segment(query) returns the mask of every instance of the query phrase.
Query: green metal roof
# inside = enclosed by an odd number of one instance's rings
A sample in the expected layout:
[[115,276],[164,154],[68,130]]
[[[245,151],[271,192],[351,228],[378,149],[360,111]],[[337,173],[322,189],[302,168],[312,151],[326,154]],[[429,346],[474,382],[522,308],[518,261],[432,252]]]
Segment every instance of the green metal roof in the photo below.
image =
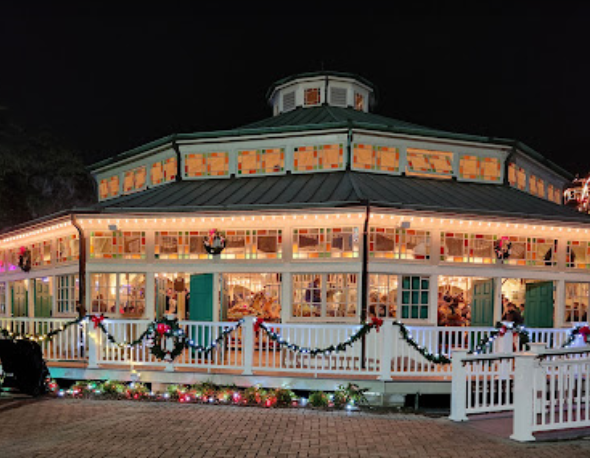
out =
[[377,131],[456,140],[514,147],[569,180],[574,179],[572,174],[521,142],[511,139],[456,133],[426,127],[372,113],[368,113],[350,108],[343,108],[324,105],[318,107],[300,108],[261,120],[235,129],[218,131],[176,134],[165,137],[104,160],[90,166],[89,170],[93,171],[99,168],[172,143],[176,141],[185,140],[259,135],[333,129],[339,128],[362,129]]
[[368,200],[372,205],[391,208],[475,215],[483,215],[590,224],[590,217],[571,208],[556,204],[504,185],[461,182],[451,180],[429,179],[347,171],[306,174],[291,174],[276,176],[194,180],[176,182],[100,203],[95,209],[105,212],[178,212],[263,210],[343,207],[364,205]]

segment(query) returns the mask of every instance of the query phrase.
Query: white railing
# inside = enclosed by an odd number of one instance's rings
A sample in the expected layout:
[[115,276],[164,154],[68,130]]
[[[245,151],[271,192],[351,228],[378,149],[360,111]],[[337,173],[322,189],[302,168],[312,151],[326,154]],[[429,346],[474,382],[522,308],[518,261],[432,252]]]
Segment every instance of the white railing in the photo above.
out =
[[[49,340],[43,340],[39,341],[45,361],[77,361],[84,360],[87,349],[86,335],[86,322],[74,325],[71,325],[62,331],[56,334]],[[60,330],[64,325],[72,320],[71,318],[59,319],[61,318],[16,318],[0,317],[0,327],[16,334],[20,334],[40,336],[45,335],[51,331]]]
[[[277,371],[286,372],[359,374],[363,373],[378,374],[379,368],[380,341],[378,333],[372,332],[365,336],[364,342],[360,341],[340,352],[325,352],[314,355],[281,346],[267,335],[261,328],[256,334],[254,343],[256,352],[254,359],[254,370],[261,371]],[[325,349],[346,341],[360,330],[361,325],[273,324],[265,324],[271,332],[275,333],[286,343],[306,349]]]
[[530,341],[534,343],[540,343],[544,344],[546,348],[556,349],[562,347],[569,335],[571,329],[567,328],[527,328],[529,335]]
[[[215,347],[209,352],[200,352],[192,348],[186,349],[174,362],[174,367],[189,367],[213,369],[239,369],[243,367],[243,329],[240,327],[220,338],[226,329],[230,329],[237,324],[234,322],[198,322],[184,321],[179,323],[190,342],[203,347],[208,347],[215,343]],[[219,343],[216,342],[220,339]]]
[[408,331],[410,331],[414,339],[420,345],[427,348],[429,352],[451,355],[454,349],[472,350],[475,346],[489,335],[491,328],[487,327],[444,327],[422,326],[407,326]]
[[467,421],[467,415],[473,414],[508,411],[513,409],[514,354],[510,353],[489,355],[469,355],[463,350],[456,350],[453,357],[451,411],[450,419],[457,421]]
[[516,374],[514,392],[515,398],[513,432],[511,438],[518,441],[535,441],[533,433],[541,431],[590,427],[590,345],[574,349],[540,351],[538,355],[533,353],[519,355],[516,359]]
[[450,419],[456,421],[467,421],[467,415],[504,411],[513,411],[513,433],[510,438],[519,441],[535,441],[533,433],[541,431],[590,427],[590,346],[586,345],[577,348],[559,349],[546,349],[544,343],[532,343],[530,352],[486,355],[469,355],[463,350],[455,350],[453,360],[453,371]]
[[[132,343],[142,335],[152,321],[148,320],[117,320],[105,319],[102,323],[105,329],[114,339],[116,343],[110,342],[107,335],[99,329],[93,329],[89,341],[89,353],[91,356],[91,367],[96,364],[109,365],[127,365],[131,364],[136,365],[165,365],[166,363],[155,358],[150,349],[146,344],[146,339],[144,338],[141,345],[135,345],[130,347],[126,345]],[[93,323],[88,323],[89,328],[93,328]]]

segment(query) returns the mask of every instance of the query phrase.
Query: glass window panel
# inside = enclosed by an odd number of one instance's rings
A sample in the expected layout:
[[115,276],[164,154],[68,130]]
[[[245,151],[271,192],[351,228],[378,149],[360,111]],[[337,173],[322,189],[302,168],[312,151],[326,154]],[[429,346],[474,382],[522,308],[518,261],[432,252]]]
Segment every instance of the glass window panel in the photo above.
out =
[[163,181],[163,167],[162,162],[157,162],[153,164],[152,165],[150,172],[150,180],[153,185],[161,184]]
[[365,110],[364,109],[364,99],[363,95],[357,92],[355,94],[355,109],[361,111]]
[[584,241],[567,241],[566,263],[566,267],[570,268],[585,269],[590,269],[590,242]]
[[271,322],[281,322],[281,295],[282,281],[281,274],[275,273],[228,273],[222,274],[223,282],[223,308],[226,319],[232,321],[238,320],[246,316],[256,316]]
[[397,317],[397,301],[398,279],[398,275],[374,274],[370,274],[369,279],[368,305],[367,316],[370,317],[393,318]]
[[123,316],[136,317],[143,316],[145,309],[145,274],[135,273],[126,273],[124,274],[119,274],[119,314]]
[[565,312],[564,321],[567,323],[571,323],[588,322],[589,291],[589,283],[574,283],[566,282],[565,287],[566,291],[565,306]]
[[102,179],[101,181],[100,179],[99,191],[100,199],[105,199],[109,197],[109,187],[108,180],[106,179]]
[[163,168],[164,176],[163,178],[165,182],[175,181],[177,172],[177,157],[170,157],[163,161]]
[[429,277],[409,276],[402,276],[402,297],[401,312],[402,318],[423,319],[428,319],[429,286]]
[[89,314],[101,313],[104,314],[116,314],[117,292],[116,286],[117,278],[116,274],[101,273],[101,274],[90,274],[91,282],[91,305],[88,311]]
[[320,89],[318,88],[308,88],[310,89],[305,89],[304,94],[304,105],[307,106],[319,105],[320,103]]
[[408,164],[406,172],[410,174],[432,174],[445,176],[451,176],[453,171],[452,160],[453,162],[453,153],[447,152],[434,151],[411,148],[407,148],[407,164]]
[[111,197],[115,197],[119,195],[119,177],[120,176],[116,175],[110,178],[109,183],[109,196]]

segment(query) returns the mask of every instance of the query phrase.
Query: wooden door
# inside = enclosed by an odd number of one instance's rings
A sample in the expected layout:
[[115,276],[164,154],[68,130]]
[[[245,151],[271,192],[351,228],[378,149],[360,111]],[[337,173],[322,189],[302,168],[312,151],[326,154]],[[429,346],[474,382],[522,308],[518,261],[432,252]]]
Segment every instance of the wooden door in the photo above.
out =
[[40,318],[46,318],[51,317],[52,305],[52,298],[50,286],[50,282],[45,282],[40,279],[36,279],[34,282],[35,286],[34,293],[35,317]]
[[[205,321],[209,322],[213,321],[214,293],[214,278],[213,274],[199,274],[190,276],[190,298],[188,306],[189,314],[190,321]],[[209,334],[208,329],[201,330],[200,327],[196,337],[198,345],[209,345]]]
[[527,327],[540,328],[549,328],[553,327],[553,314],[554,310],[553,297],[553,281],[544,282],[527,283],[526,286],[524,322]]
[[17,281],[12,283],[12,312],[14,317],[28,317],[28,292],[24,281]]
[[473,293],[471,307],[471,326],[493,326],[494,314],[494,279],[488,280],[478,280],[473,282]]

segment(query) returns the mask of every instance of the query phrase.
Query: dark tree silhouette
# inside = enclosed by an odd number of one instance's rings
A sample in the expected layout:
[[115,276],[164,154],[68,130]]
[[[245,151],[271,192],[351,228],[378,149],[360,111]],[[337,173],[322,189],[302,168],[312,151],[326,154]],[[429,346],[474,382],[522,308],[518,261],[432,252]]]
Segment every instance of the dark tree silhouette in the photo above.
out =
[[37,218],[71,208],[87,206],[96,202],[96,195],[94,182],[77,153],[65,147],[48,133],[32,133],[9,121],[5,110],[0,109],[0,230]]

